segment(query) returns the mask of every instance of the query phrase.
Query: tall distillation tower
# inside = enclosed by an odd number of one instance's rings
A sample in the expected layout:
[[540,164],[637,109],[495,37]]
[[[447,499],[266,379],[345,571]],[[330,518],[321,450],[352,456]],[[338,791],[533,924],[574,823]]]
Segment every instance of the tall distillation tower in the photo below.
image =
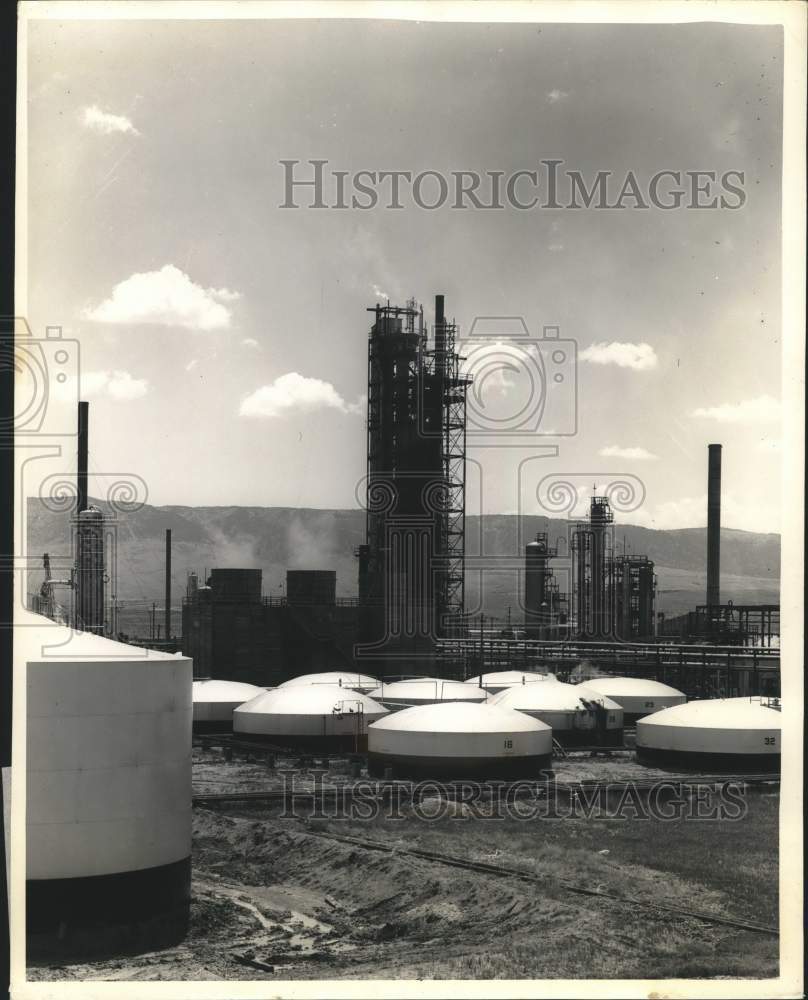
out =
[[455,348],[456,325],[445,318],[443,295],[436,296],[434,337],[429,339],[422,310],[412,299],[403,307],[379,304],[369,310],[374,315],[368,346],[368,386],[366,516],[366,543],[359,548],[360,641],[355,653],[383,676],[402,672],[402,660],[425,662],[433,656],[435,639],[456,633],[463,611],[466,392],[471,380],[459,372],[460,359]]

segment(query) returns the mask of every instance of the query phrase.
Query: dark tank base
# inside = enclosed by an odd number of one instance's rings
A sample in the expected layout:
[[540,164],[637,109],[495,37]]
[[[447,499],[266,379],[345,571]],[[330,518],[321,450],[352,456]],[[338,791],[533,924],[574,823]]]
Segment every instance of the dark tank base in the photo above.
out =
[[461,780],[501,780],[536,779],[552,767],[552,754],[497,759],[483,758],[452,758],[416,757],[382,754],[370,752],[368,756],[368,775],[373,778],[383,778],[389,767],[392,779],[417,781],[428,779],[448,781]]
[[191,878],[191,857],[177,862],[139,871],[92,877],[26,881],[27,959],[31,961],[40,958],[97,956],[136,953],[174,946],[188,936]]
[[336,754],[341,753],[350,754],[367,752],[367,734],[362,734],[357,738],[352,735],[346,736],[312,736],[277,734],[265,734],[242,732],[234,729],[233,736],[246,742],[265,743],[269,746],[292,749],[301,752],[325,754]]
[[201,734],[232,734],[233,729],[232,720],[228,721],[222,720],[206,720],[202,721],[193,721],[192,731],[194,735]]
[[561,746],[572,748],[579,746],[593,747],[600,746],[607,748],[622,748],[624,744],[623,729],[617,729],[607,730],[599,734],[596,730],[554,730],[553,736]]
[[742,754],[708,753],[689,751],[665,750],[637,746],[636,751],[638,760],[641,764],[665,769],[734,774],[743,773],[780,774],[780,754]]

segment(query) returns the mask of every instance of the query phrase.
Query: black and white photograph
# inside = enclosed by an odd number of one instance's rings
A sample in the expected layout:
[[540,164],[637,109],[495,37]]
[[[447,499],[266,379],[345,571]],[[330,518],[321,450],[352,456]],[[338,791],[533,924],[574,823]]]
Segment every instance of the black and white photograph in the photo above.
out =
[[2,664],[14,722],[2,776],[12,998],[803,996],[802,863],[806,4],[800,3],[493,3],[27,2],[18,5],[14,300],[3,319],[2,364],[14,393],[2,446],[13,459],[13,545],[3,557],[13,657]]

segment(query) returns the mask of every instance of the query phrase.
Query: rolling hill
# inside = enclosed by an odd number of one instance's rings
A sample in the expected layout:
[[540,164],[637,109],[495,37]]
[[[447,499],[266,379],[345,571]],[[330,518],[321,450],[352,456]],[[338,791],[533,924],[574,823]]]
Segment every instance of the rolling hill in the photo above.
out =
[[[138,511],[117,515],[113,521],[117,547],[117,598],[123,601],[162,602],[164,582],[164,531],[170,527],[173,541],[172,594],[177,604],[185,592],[187,571],[202,573],[214,567],[262,567],[265,594],[281,595],[286,568],[336,569],[338,596],[356,596],[357,567],[353,551],[364,539],[364,511],[249,507],[142,506]],[[507,568],[485,569],[482,575],[474,569],[467,572],[467,608],[474,611],[481,598],[485,614],[504,616],[509,606],[518,617],[522,546],[540,529],[546,530],[564,554],[569,521],[499,514],[466,518],[466,548],[469,556],[506,558]],[[670,616],[687,610],[704,601],[706,529],[654,530],[631,525],[615,525],[615,546],[620,551],[646,555],[655,562],[659,589],[658,608]],[[722,599],[742,603],[776,603],[779,599],[780,535],[722,529]],[[37,590],[44,575],[39,568],[41,553],[50,553],[55,577],[63,575],[70,562],[70,514],[50,511],[39,499],[31,499],[28,506],[29,590]],[[565,561],[560,558],[554,565],[563,586]],[[93,501],[109,514],[109,505]]]

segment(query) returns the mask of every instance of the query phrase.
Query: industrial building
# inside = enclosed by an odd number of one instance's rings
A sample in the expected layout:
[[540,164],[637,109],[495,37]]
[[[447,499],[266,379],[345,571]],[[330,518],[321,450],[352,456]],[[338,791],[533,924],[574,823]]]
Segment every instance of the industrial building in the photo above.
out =
[[357,601],[340,601],[335,596],[335,575],[334,571],[292,570],[287,571],[286,596],[269,598],[262,595],[262,571],[258,569],[213,569],[204,586],[199,586],[197,575],[189,575],[187,595],[183,603],[182,650],[193,659],[195,677],[237,681],[265,686],[277,686],[292,675],[354,666],[353,651],[357,628]]

